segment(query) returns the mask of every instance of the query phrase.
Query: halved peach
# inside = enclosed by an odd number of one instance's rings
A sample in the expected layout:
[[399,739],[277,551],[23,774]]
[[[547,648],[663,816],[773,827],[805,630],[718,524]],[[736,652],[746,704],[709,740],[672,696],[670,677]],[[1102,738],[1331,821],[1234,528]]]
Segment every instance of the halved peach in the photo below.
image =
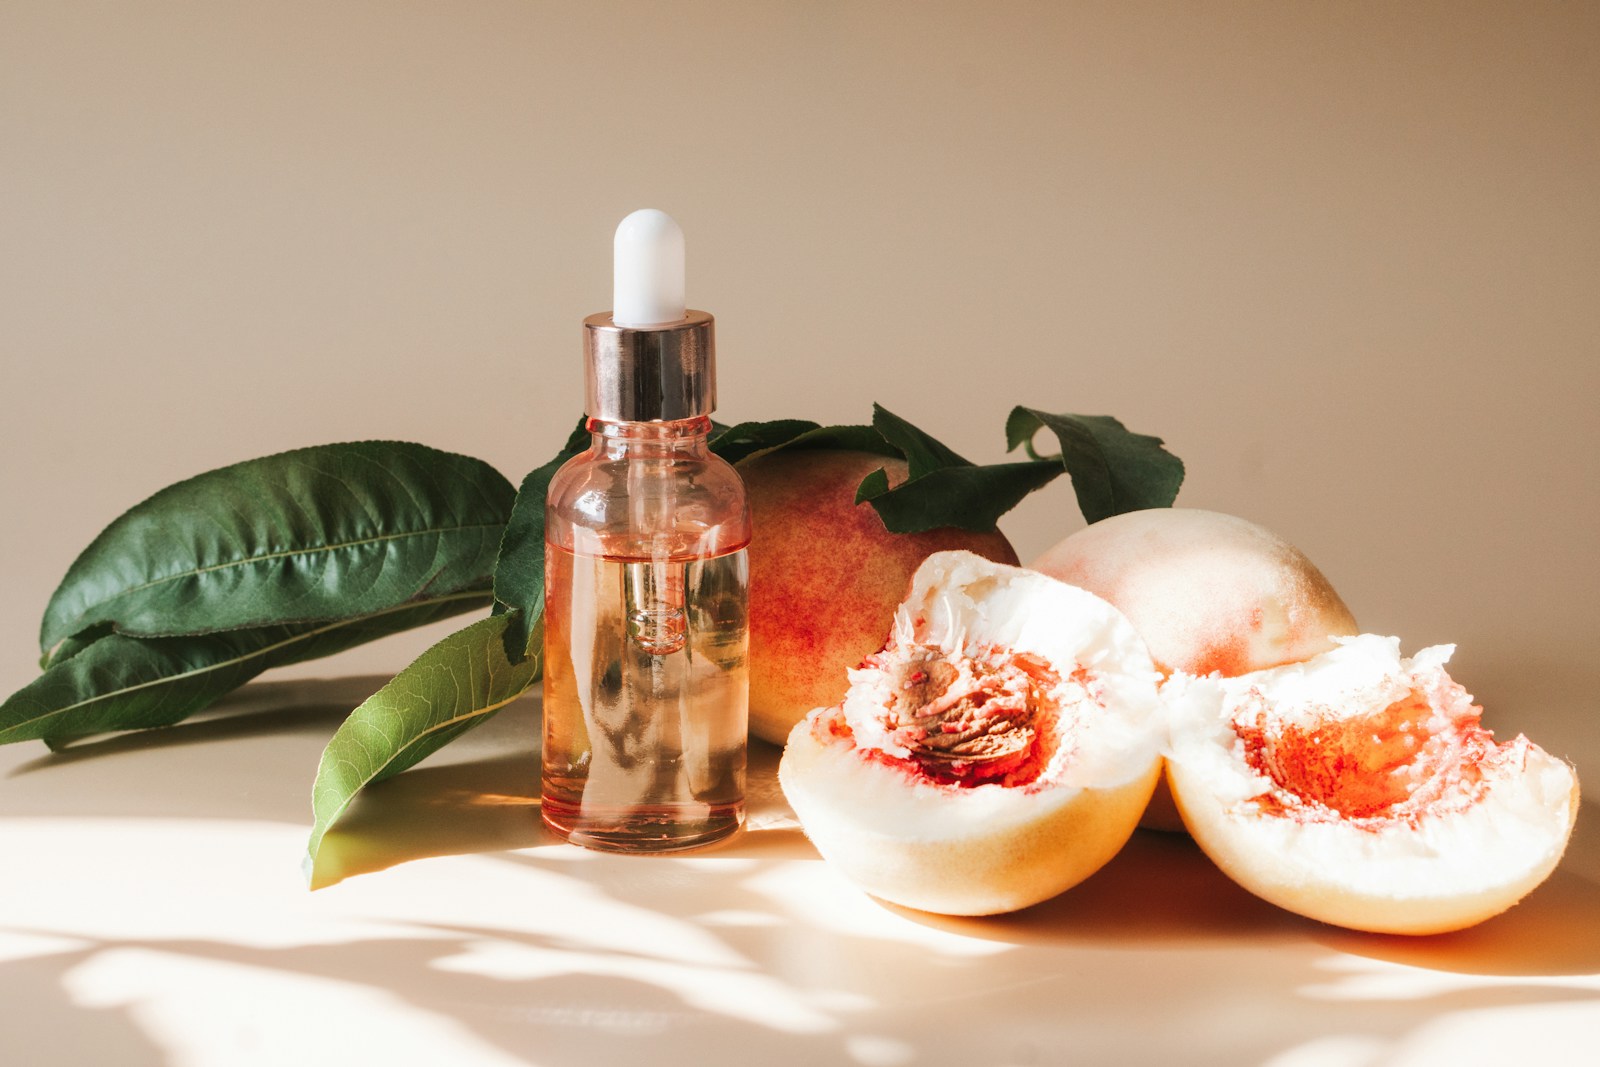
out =
[[824,858],[873,895],[903,906],[947,914],[979,915],[1015,910],[1052,897],[1094,873],[1118,851],[1133,831],[1159,776],[1162,715],[1156,672],[1143,642],[1122,614],[1095,596],[1034,572],[994,563],[967,552],[940,552],[919,567],[885,648],[849,673],[850,687],[841,705],[815,710],[793,729],[780,765],[780,782],[803,827]]
[[1574,770],[1521,736],[1499,743],[1480,723],[1481,710],[1444,669],[1453,646],[1434,646],[1404,659],[1396,638],[1362,634],[1309,661],[1228,679],[1176,676],[1164,689],[1172,710],[1168,775],[1183,822],[1202,849],[1241,886],[1276,905],[1323,922],[1360,930],[1410,934],[1443,932],[1473,925],[1512,906],[1550,875],[1565,850],[1580,799]]

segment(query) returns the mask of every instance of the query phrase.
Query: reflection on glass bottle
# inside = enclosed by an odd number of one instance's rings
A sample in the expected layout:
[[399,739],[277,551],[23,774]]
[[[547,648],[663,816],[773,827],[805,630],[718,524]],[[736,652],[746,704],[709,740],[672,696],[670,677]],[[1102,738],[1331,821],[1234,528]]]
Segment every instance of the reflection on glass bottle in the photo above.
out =
[[[578,843],[621,851],[657,851],[689,847],[719,839],[739,828],[743,815],[747,712],[746,554],[742,549],[709,558],[647,563],[574,552],[551,545],[547,552],[547,616],[543,809],[546,822]],[[633,586],[640,574],[666,575],[679,592],[675,602],[641,599]]]

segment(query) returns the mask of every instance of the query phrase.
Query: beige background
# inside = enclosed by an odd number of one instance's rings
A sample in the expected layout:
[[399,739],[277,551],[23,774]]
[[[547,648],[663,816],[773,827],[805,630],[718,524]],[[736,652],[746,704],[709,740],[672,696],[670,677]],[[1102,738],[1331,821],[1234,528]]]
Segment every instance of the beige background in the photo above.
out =
[[[286,447],[366,436],[405,437],[487,458],[515,480],[555,449],[578,409],[578,321],[609,303],[609,232],[639,205],[672,211],[689,233],[691,303],[719,315],[724,417],[861,421],[878,400],[978,460],[999,459],[1012,404],[1112,415],[1167,440],[1191,471],[1181,503],[1236,512],[1282,532],[1319,562],[1369,629],[1461,645],[1457,670],[1503,733],[1523,729],[1600,781],[1595,615],[1600,308],[1600,6],[1590,4],[961,4],[104,3],[2,0],[0,25],[0,684],[8,691],[31,678],[38,613],[74,554],[117,512],[164,484],[208,468]],[[1004,521],[1024,560],[1082,524],[1063,480]],[[420,633],[299,669],[302,676],[393,672],[433,636]]]

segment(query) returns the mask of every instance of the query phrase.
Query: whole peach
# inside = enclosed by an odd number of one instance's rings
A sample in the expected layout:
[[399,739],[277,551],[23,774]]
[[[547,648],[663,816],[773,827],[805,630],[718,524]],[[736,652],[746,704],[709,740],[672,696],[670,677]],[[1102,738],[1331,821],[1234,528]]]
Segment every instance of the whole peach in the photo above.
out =
[[874,470],[885,468],[892,486],[904,480],[908,471],[904,461],[864,452],[796,448],[755,456],[737,465],[746,484],[753,529],[750,547],[750,730],[757,737],[782,745],[796,723],[814,708],[838,704],[848,687],[847,670],[884,645],[897,607],[919,563],[937,550],[966,549],[997,562],[1017,564],[1017,554],[1001,532],[975,533],[947,527],[916,534],[891,534],[871,504],[853,502],[860,481]]
[[[1355,620],[1326,577],[1292,544],[1261,526],[1232,515],[1188,508],[1160,508],[1120,514],[1093,524],[1058,543],[1030,564],[1031,568],[1094,593],[1122,610],[1145,640],[1158,670],[1204,675],[1214,671],[1229,677],[1301,661],[1335,647],[1333,638],[1359,633]],[[1182,825],[1164,776],[1141,825],[1154,829],[1179,830]]]
[[1297,548],[1265,528],[1236,516],[1188,508],[1160,508],[1126,513],[1102,520],[1066,538],[1031,563],[1030,568],[1093,592],[1123,611],[1144,638],[1159,670],[1203,675],[1215,670],[1228,677],[1304,660],[1335,647],[1332,638],[1359,633],[1355,620],[1328,580]]

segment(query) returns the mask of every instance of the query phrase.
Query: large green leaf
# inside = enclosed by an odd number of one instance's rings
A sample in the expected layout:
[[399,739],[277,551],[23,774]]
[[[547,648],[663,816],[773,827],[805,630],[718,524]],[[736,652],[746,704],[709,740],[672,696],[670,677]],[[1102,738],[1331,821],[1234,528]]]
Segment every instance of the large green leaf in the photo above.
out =
[[727,462],[734,463],[750,455],[786,445],[802,435],[820,429],[819,424],[807,420],[773,420],[741,423],[730,427],[714,424],[708,447]]
[[406,442],[370,441],[304,448],[216,469],[163,489],[113,521],[75,561],[49,603],[40,632],[43,649],[103,622],[130,636],[169,636],[370,615],[422,598],[440,597],[486,585],[514,495],[509,481],[482,461]]
[[307,848],[313,865],[324,835],[363,787],[405,770],[494,713],[528,689],[540,675],[542,620],[536,621],[520,662],[514,663],[504,653],[503,638],[513,615],[507,613],[480,620],[441,640],[351,713],[324,751],[312,791],[314,824]]
[[100,732],[171,725],[198,711],[268,668],[330,655],[362,643],[488,604],[486,588],[453,593],[354,619],[245,629],[212,634],[156,638],[133,638],[109,632],[58,659],[35,680],[0,704],[0,743],[42,738],[53,747]]
[[887,529],[897,533],[914,533],[948,526],[976,532],[995,530],[999,519],[1028,495],[1062,474],[1059,463],[1028,462],[940,468],[890,489],[882,470],[867,475],[857,493],[857,502],[868,501],[877,510]]
[[89,628],[63,640],[43,655],[40,660],[41,672],[70,658],[102,638],[114,632],[112,624],[104,623]]
[[[892,458],[903,458],[903,453],[891,444],[873,426],[848,424],[844,425],[821,426],[775,442],[772,446],[790,449],[835,449],[873,453]],[[766,425],[796,425],[790,420],[779,420],[770,424],[743,424],[748,434],[756,435],[763,431],[748,428]],[[721,455],[720,440],[713,440],[711,447]]]
[[1009,450],[1025,445],[1031,454],[1033,439],[1040,429],[1049,429],[1059,441],[1062,451],[1054,458],[1069,472],[1082,514],[1090,524],[1124,512],[1172,506],[1186,473],[1181,459],[1164,449],[1161,438],[1132,432],[1114,417],[1047,413],[1020,405],[1011,412],[1006,427]]
[[581,419],[557,455],[527,475],[520,486],[502,537],[494,572],[495,614],[509,616],[504,633],[505,652],[512,663],[519,663],[526,653],[532,626],[543,618],[545,585],[545,556],[546,496],[552,478],[567,461],[585,450],[592,438]]
[[907,480],[892,488],[883,468],[868,474],[857,489],[856,502],[870,502],[891,532],[914,533],[947,526],[979,532],[995,529],[998,519],[1031,493],[1063,473],[1059,464],[1037,461],[983,465],[973,464],[922,430],[878,405],[874,405],[873,429],[907,461]]
[[927,433],[878,404],[874,404],[873,428],[906,459],[908,466],[908,480],[915,480],[937,470],[955,467],[973,467],[973,463],[961,456]]

